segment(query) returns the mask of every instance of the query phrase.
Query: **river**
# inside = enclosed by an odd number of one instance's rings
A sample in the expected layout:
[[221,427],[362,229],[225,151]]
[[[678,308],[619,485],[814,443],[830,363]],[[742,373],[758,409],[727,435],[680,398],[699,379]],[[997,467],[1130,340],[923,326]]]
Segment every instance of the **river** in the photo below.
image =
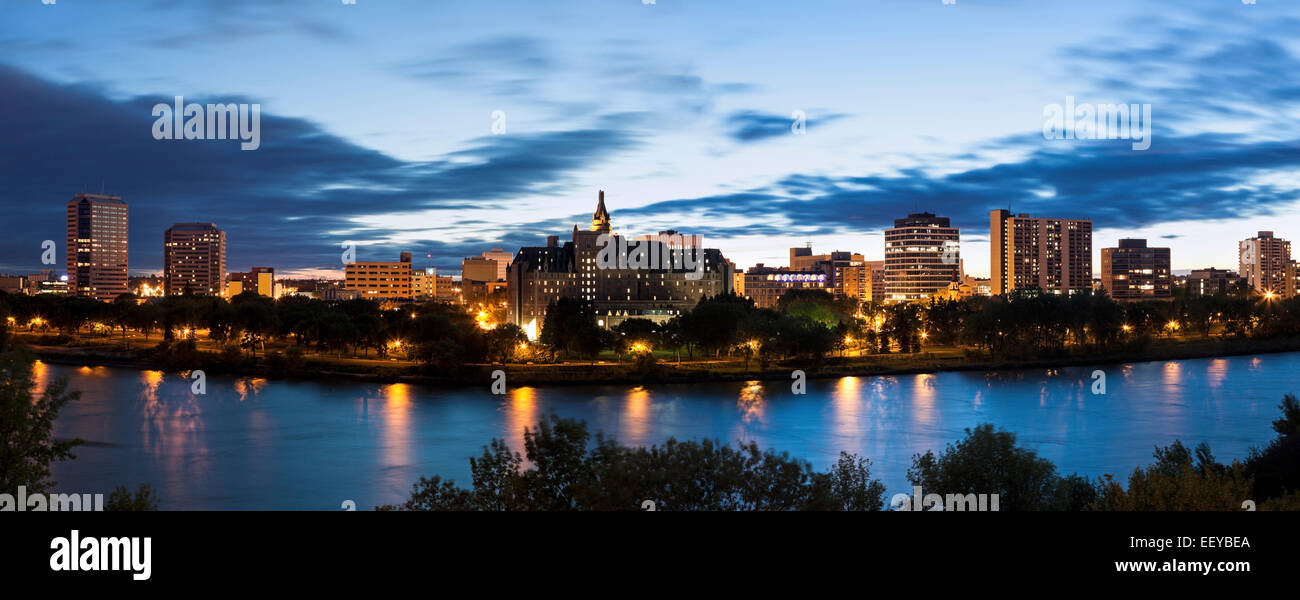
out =
[[[1065,473],[1127,475],[1135,466],[1149,464],[1155,444],[1209,442],[1221,462],[1242,457],[1274,436],[1270,425],[1282,395],[1300,388],[1292,378],[1300,371],[1300,352],[1071,368],[927,374],[808,380],[806,394],[794,395],[788,382],[515,388],[503,396],[492,395],[487,382],[480,388],[445,389],[413,385],[208,376],[205,395],[191,394],[191,382],[179,375],[129,369],[36,364],[38,386],[63,375],[83,397],[65,408],[55,427],[55,437],[86,439],[75,460],[58,463],[53,470],[59,492],[97,493],[148,481],[159,491],[162,509],[338,509],[345,500],[354,500],[360,510],[405,499],[418,476],[438,474],[469,486],[469,462],[492,437],[503,437],[522,452],[522,431],[549,412],[581,420],[626,444],[649,445],[674,437],[751,441],[807,459],[822,470],[844,449],[867,457],[891,494],[910,491],[905,475],[914,453],[940,449],[983,421],[1011,430]],[[1106,373],[1106,395],[1091,393],[1095,368]]]

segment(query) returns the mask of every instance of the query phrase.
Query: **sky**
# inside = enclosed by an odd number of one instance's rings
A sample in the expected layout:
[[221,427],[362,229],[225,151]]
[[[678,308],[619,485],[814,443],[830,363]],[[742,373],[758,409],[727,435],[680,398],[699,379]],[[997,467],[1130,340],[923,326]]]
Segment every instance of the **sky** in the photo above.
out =
[[[841,249],[883,259],[883,229],[910,212],[933,211],[960,227],[966,273],[987,277],[989,210],[1094,220],[1094,271],[1100,271],[1099,249],[1128,236],[1171,248],[1174,270],[1236,266],[1236,241],[1267,229],[1286,239],[1300,236],[1300,10],[1300,3],[1277,0],[1075,1],[943,0],[764,1],[604,0],[450,2],[441,0],[248,0],[101,2],[89,0],[0,0],[0,274],[41,270],[42,241],[55,240],[62,269],[66,201],[81,191],[119,195],[131,206],[130,263],[133,275],[161,270],[163,231],[174,222],[212,222],[227,232],[229,271],[268,265],[287,275],[341,277],[343,245],[355,243],[358,260],[393,260],[405,249],[443,272],[457,273],[461,258],[494,248],[516,250],[588,225],[600,189],[620,233],[639,235],[671,228],[701,236],[739,266],[786,264],[789,248],[811,243],[816,254]],[[188,102],[260,104],[260,148],[242,151],[238,140],[154,139],[154,105]],[[1138,151],[1130,139],[1047,139],[1044,115],[1071,97],[1076,104],[1150,105],[1150,148]]]

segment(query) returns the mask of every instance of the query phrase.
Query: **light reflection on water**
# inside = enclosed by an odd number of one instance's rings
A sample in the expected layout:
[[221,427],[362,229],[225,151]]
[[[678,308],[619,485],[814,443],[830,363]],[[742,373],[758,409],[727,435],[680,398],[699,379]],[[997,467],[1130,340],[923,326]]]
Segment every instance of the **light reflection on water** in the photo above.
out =
[[[56,426],[56,437],[80,437],[98,443],[77,449],[78,459],[55,466],[54,476],[64,491],[97,492],[147,481],[159,489],[164,508],[337,508],[343,499],[353,499],[362,508],[402,500],[417,477],[437,474],[469,484],[468,458],[479,454],[492,437],[502,437],[514,451],[523,453],[522,432],[549,413],[586,420],[590,428],[629,444],[656,444],[669,439],[713,438],[724,442],[750,441],[806,459],[824,470],[842,450],[868,457],[891,493],[908,489],[905,475],[913,454],[942,448],[960,437],[964,429],[986,421],[1017,433],[1021,443],[1035,448],[1064,472],[1124,474],[1149,461],[1152,448],[1180,438],[1189,443],[1209,441],[1221,460],[1244,457],[1249,447],[1267,442],[1280,396],[1295,389],[1291,375],[1300,364],[1300,353],[1041,370],[966,372],[808,380],[806,395],[792,395],[789,381],[644,386],[519,387],[500,397],[486,389],[439,389],[412,385],[206,377],[207,395],[194,396],[184,375],[96,367],[84,368],[38,363],[34,370],[40,390],[55,376],[66,376],[83,399],[67,406]],[[1107,395],[1091,394],[1094,369],[1107,373]]]

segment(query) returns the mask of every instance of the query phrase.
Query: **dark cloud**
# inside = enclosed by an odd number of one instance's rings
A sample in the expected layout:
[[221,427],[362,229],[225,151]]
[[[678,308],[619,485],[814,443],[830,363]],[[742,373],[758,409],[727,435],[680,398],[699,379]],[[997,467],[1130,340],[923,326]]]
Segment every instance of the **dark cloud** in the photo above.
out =
[[[550,191],[606,157],[636,145],[634,134],[614,129],[593,129],[493,136],[467,141],[466,148],[430,162],[405,162],[334,136],[308,121],[262,113],[260,150],[240,151],[238,140],[182,141],[152,139],[153,104],[171,104],[172,98],[136,98],[114,103],[93,87],[57,85],[0,63],[0,128],[8,137],[0,152],[0,204],[5,210],[0,229],[0,256],[5,270],[39,269],[40,241],[51,238],[64,248],[64,203],[79,191],[120,194],[131,207],[132,270],[161,268],[161,233],[175,221],[212,221],[229,233],[231,270],[267,263],[286,269],[335,266],[344,240],[363,241],[367,232],[351,220],[357,217],[432,210],[448,218],[411,227],[456,227],[457,212],[468,208],[510,210],[512,198]],[[470,249],[431,241],[408,248],[419,253],[430,247],[439,259],[456,260]],[[253,98],[185,98],[186,102],[258,102]],[[535,240],[547,233],[524,227],[517,235]],[[366,251],[394,255],[400,248],[366,246]],[[393,232],[372,232],[376,240]]]
[[[766,113],[749,110],[732,112],[724,120],[723,124],[728,136],[735,141],[745,143],[762,141],[768,139],[792,134],[793,117],[789,115]],[[819,115],[808,113],[805,120],[805,132],[811,133],[815,127],[832,122],[846,116],[841,114]]]
[[[1296,201],[1294,190],[1261,184],[1239,185],[1253,175],[1300,167],[1300,140],[1262,143],[1242,143],[1234,136],[1207,134],[1179,137],[1166,133],[1146,152],[1132,151],[1127,140],[1092,142],[1037,140],[1041,147],[1022,160],[943,175],[931,175],[919,170],[907,170],[896,176],[843,177],[793,174],[769,186],[735,193],[665,201],[619,212],[621,216],[667,217],[681,214],[691,230],[713,238],[739,234],[847,234],[873,232],[892,226],[893,220],[913,212],[929,211],[952,218],[955,225],[981,232],[988,228],[988,211],[1009,206],[1014,212],[1092,219],[1096,227],[1136,228],[1177,220],[1240,218],[1272,214]],[[750,215],[761,224],[756,228],[708,227],[709,221]]]

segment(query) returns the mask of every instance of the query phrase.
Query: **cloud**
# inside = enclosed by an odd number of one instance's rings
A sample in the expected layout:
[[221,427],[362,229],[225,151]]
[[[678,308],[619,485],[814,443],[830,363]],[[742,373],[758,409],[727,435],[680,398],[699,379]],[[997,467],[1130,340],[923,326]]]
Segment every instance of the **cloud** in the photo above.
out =
[[[172,103],[172,98],[138,97],[123,101],[108,101],[97,87],[54,84],[0,63],[0,127],[10,139],[0,150],[0,199],[6,217],[0,225],[0,253],[10,270],[38,270],[40,241],[51,238],[58,243],[62,260],[64,205],[76,192],[102,190],[123,196],[131,208],[131,263],[133,270],[161,268],[161,233],[175,221],[212,221],[229,233],[228,259],[232,271],[267,262],[288,269],[336,265],[343,240],[385,240],[391,232],[361,225],[366,218],[397,214],[446,214],[445,219],[411,225],[420,230],[455,228],[468,208],[509,210],[517,198],[550,192],[604,159],[639,144],[636,134],[616,129],[582,129],[493,136],[465,141],[463,148],[432,161],[408,162],[353,144],[306,120],[262,113],[260,150],[241,152],[238,141],[153,140],[151,107],[156,103]],[[443,259],[458,259],[468,248],[426,239],[414,249],[389,244],[367,249],[395,255],[398,250],[432,248]],[[186,102],[257,102],[250,98],[186,98]]]
[[[732,140],[743,143],[750,143],[792,134],[793,117],[779,114],[766,113],[750,110],[734,111],[725,117],[723,124],[726,133]],[[808,114],[805,123],[806,131],[810,131],[815,127],[846,117],[842,114],[830,114],[822,116]]]

